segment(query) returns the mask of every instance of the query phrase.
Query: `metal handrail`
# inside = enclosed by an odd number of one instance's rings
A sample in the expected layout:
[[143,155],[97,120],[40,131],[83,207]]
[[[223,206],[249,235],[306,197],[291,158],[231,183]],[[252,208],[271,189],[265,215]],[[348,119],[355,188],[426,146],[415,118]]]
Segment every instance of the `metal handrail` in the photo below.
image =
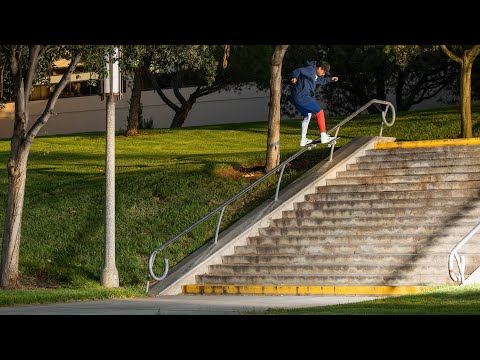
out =
[[[218,236],[221,222],[225,208],[234,201],[261,182],[280,169],[280,172],[276,189],[275,197],[274,201],[277,201],[282,178],[286,165],[316,144],[309,144],[269,171],[261,177],[228,200],[187,228],[182,232],[160,246],[150,255],[148,263],[148,270],[146,290],[148,293],[150,281],[150,277],[157,281],[163,280],[167,275],[169,268],[168,259],[164,258],[164,273],[160,276],[156,276],[153,270],[153,264],[158,253],[202,223],[220,211],[215,234],[214,245],[217,245]],[[376,103],[386,105],[385,109],[382,113],[382,122],[379,136],[382,136],[383,128],[384,124],[390,127],[395,123],[395,109],[391,103],[387,101],[372,99],[367,103],[346,118],[327,132],[327,135],[336,130],[335,137],[337,137],[340,127],[342,126],[371,105]],[[386,114],[390,108],[392,112],[392,121],[389,123],[386,119]],[[332,160],[335,142],[331,142],[330,162]],[[322,137],[319,137],[312,142],[318,142]]]
[[[465,258],[462,254],[459,258],[458,251],[464,244],[470,240],[473,236],[480,228],[480,223],[478,223],[457,245],[453,248],[449,255],[448,265],[449,269],[449,275],[453,281],[460,281],[461,285],[463,285],[465,281],[464,273],[465,271]],[[455,257],[459,271],[459,276],[457,277],[454,273],[454,269],[453,260]]]

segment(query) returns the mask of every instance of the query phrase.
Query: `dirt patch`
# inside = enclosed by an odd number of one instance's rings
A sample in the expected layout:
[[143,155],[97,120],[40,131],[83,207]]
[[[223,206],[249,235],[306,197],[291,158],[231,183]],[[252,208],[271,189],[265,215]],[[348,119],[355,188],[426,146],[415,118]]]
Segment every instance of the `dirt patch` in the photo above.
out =
[[50,279],[49,279],[47,275],[40,272],[34,275],[23,275],[20,280],[18,286],[17,284],[17,289],[22,290],[45,289],[51,289],[62,288],[59,284],[54,282]]
[[[234,179],[247,178],[258,179],[266,173],[264,172],[265,166],[263,165],[256,165],[248,167],[242,165],[236,169],[232,166],[221,170],[218,172],[219,176]],[[287,174],[290,170],[299,171],[311,168],[313,166],[319,161],[313,157],[309,158],[296,159],[291,162],[285,166],[284,174]]]
[[251,178],[255,179],[259,178],[264,175],[263,168],[264,170],[264,166],[259,165],[257,166],[249,167],[245,167],[241,166],[238,168],[231,167],[225,168],[219,171],[219,175],[222,177],[234,179],[247,178]]

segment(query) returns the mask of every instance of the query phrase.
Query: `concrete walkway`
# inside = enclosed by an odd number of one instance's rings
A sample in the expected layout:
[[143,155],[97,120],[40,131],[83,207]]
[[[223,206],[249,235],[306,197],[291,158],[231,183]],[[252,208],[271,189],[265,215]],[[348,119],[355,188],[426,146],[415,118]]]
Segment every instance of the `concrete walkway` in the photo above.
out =
[[246,296],[204,295],[178,295],[174,296],[162,296],[140,299],[89,301],[32,305],[23,305],[11,307],[0,307],[0,315],[238,315],[244,311],[262,311],[275,308],[296,308],[322,306],[357,302],[379,298],[374,296]]

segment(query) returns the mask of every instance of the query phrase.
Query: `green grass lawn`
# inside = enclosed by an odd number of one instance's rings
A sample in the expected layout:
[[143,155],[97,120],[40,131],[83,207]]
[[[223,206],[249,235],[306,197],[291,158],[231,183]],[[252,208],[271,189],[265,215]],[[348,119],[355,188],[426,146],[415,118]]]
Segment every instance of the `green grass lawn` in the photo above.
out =
[[411,295],[395,296],[355,303],[298,309],[277,309],[259,313],[249,312],[244,314],[275,315],[428,315],[480,315],[480,284],[475,285],[457,286],[447,286],[437,287],[427,292],[419,294]]
[[[124,296],[140,296],[145,285],[147,273],[147,261],[151,252],[247,186],[262,174],[257,170],[264,164],[267,133],[267,122],[261,122],[173,129],[143,130],[140,136],[128,137],[116,136],[116,263]],[[54,293],[62,290],[81,289],[93,289],[91,294],[111,294],[96,290],[103,262],[105,133],[87,133],[74,135],[40,137],[34,140],[29,158],[23,218],[20,258],[20,282],[25,289],[38,288]],[[383,135],[397,137],[397,141],[452,138],[458,138],[460,130],[460,115],[457,106],[431,111],[400,113],[393,127],[384,129]],[[157,256],[158,274],[163,272],[161,258],[167,257],[173,266],[214,236],[217,219],[215,215]],[[274,194],[276,183],[276,174],[227,207],[222,222],[222,231]],[[382,118],[377,114],[357,117],[341,128],[337,147],[344,145],[354,137],[378,135]],[[293,181],[330,153],[326,146],[317,146],[294,161],[284,174],[282,187]],[[300,121],[293,119],[281,122],[281,158],[286,159],[299,149]],[[6,165],[0,170],[0,222],[4,222],[7,185]],[[6,164],[10,148],[10,140],[0,140],[0,163]],[[475,105],[473,114],[475,135],[479,137],[480,107]],[[345,117],[327,117],[327,128],[331,128]],[[317,124],[312,120],[309,132],[311,138],[318,136]],[[0,291],[0,305],[12,304],[1,299],[10,296],[8,291]]]

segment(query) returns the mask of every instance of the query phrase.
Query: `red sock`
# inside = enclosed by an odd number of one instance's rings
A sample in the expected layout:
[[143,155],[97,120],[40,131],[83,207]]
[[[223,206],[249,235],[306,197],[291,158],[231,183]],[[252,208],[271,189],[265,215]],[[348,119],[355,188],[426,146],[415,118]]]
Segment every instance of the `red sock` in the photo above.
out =
[[314,115],[316,116],[318,125],[321,133],[325,133],[326,131],[325,119],[324,115],[324,111],[322,110],[316,114]]

